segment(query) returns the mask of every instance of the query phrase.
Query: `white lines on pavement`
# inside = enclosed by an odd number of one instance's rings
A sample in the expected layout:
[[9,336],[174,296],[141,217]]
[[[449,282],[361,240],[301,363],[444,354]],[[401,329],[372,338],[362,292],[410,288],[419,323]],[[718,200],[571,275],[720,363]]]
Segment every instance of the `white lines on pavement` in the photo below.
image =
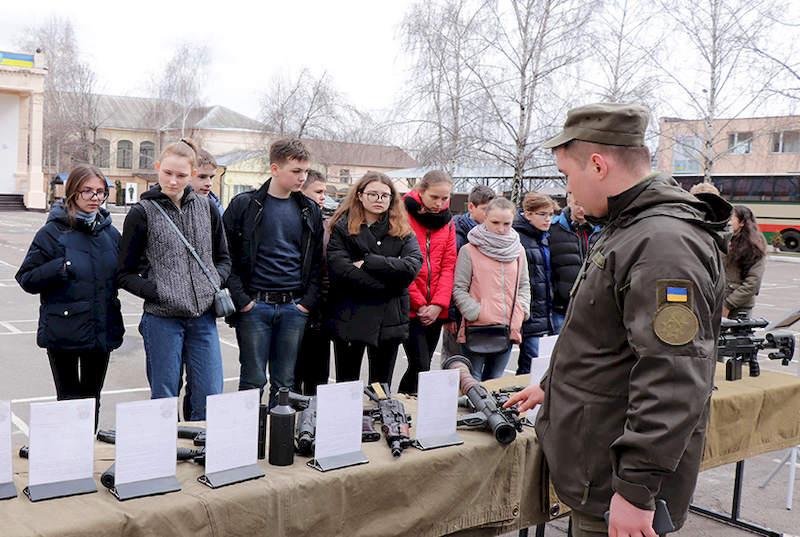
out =
[[[777,464],[781,464],[782,463],[786,465],[788,465],[788,461],[776,459],[773,459],[772,462]],[[800,463],[795,463],[795,465],[799,470],[800,468]]]
[[797,289],[797,286],[791,286],[793,285],[787,286],[774,285],[763,288],[762,291],[782,290],[789,289]]
[[[9,334],[20,334],[23,332],[11,324],[8,322],[4,321],[0,321],[0,325],[4,328],[9,331]],[[34,333],[36,332],[32,332],[30,333]]]
[[18,270],[19,268],[18,266],[14,265],[11,264],[4,261],[0,260],[0,266],[3,266]]
[[[10,330],[12,329],[17,331],[12,331],[4,333],[0,333],[0,336],[30,335],[38,333],[35,331],[21,331],[13,327],[9,326],[4,322],[0,322],[0,326],[3,326]],[[138,327],[138,322],[133,324],[125,324],[124,327],[127,328]]]
[[222,343],[229,346],[237,349],[239,348],[237,344],[220,337],[219,339],[220,343]]
[[[129,388],[113,390],[105,390],[101,392],[101,396],[125,395],[124,394],[134,393],[149,392],[150,387],[140,387],[138,388]],[[52,395],[50,396],[43,396],[17,399],[11,400],[11,404],[19,404],[40,402],[55,401],[57,396]],[[224,382],[239,382],[239,377],[234,377],[224,378]],[[23,424],[22,420],[18,420]]]
[[12,412],[11,416],[12,422],[17,428],[21,433],[27,437],[29,436],[29,429],[27,424],[20,418]]

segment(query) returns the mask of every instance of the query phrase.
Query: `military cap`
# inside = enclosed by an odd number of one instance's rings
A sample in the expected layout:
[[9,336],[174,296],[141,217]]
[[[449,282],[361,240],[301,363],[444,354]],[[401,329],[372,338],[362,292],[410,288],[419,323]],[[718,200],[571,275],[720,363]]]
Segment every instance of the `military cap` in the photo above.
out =
[[649,116],[647,109],[640,105],[630,104],[602,103],[595,103],[575,108],[569,111],[562,132],[544,143],[543,148],[555,148],[574,140],[578,140],[607,145],[638,147],[644,146],[644,138]]

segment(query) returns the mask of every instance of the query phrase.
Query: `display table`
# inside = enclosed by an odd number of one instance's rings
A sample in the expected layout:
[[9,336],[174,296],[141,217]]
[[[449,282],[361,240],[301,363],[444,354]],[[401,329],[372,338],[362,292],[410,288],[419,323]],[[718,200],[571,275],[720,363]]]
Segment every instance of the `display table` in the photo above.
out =
[[[96,443],[95,475],[99,493],[31,504],[24,496],[0,503],[0,534],[4,537],[137,537],[326,536],[390,536],[493,535],[533,526],[549,519],[542,509],[540,473],[542,456],[532,428],[526,428],[511,445],[501,446],[488,432],[459,430],[465,444],[429,451],[405,450],[400,459],[393,459],[384,440],[363,445],[370,464],[322,473],[305,466],[306,458],[296,457],[293,467],[273,467],[260,460],[267,477],[214,490],[197,483],[203,468],[188,462],[179,462],[177,476],[183,491],[167,495],[119,502],[99,483],[100,474],[113,462],[114,446]],[[800,444],[800,378],[764,371],[761,377],[730,383],[718,376],[719,389],[713,394],[710,431],[703,466],[704,470],[748,457]],[[20,494],[27,481],[27,461],[14,457],[15,483]],[[506,377],[489,383],[489,387],[527,383],[527,377]],[[401,398],[410,414],[416,413],[415,400]]]

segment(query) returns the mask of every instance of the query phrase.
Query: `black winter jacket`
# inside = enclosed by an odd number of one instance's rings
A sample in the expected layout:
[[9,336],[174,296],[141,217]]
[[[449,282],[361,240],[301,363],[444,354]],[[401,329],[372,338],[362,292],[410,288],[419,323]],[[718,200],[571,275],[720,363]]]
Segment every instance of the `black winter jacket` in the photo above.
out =
[[524,338],[547,335],[552,332],[551,314],[552,310],[552,290],[550,282],[549,234],[537,229],[526,220],[523,215],[519,213],[512,226],[518,233],[527,258],[531,292],[530,317],[522,324],[522,334]]
[[[224,213],[223,220],[232,263],[232,270],[227,284],[237,311],[252,301],[256,291],[250,285],[252,280],[262,232],[261,221],[271,216],[262,212],[271,180],[265,182],[258,190],[242,193],[233,198]],[[310,311],[316,307],[319,300],[323,242],[323,227],[321,211],[318,205],[300,192],[292,192],[291,197],[297,204],[303,221],[301,262],[302,266],[302,297],[298,302]]]
[[[410,304],[408,287],[415,279],[422,265],[422,256],[414,232],[402,238],[388,235],[388,221],[386,217],[371,226],[362,224],[358,235],[349,235],[347,213],[332,227],[327,252],[328,269],[331,283],[329,298],[329,307],[332,315],[331,330],[334,337],[347,342],[361,342],[374,346],[383,341],[407,339],[408,333]],[[352,263],[364,259],[362,267],[358,268]]]
[[121,346],[124,330],[116,283],[117,258],[119,250],[120,234],[112,225],[109,213],[102,208],[93,227],[82,221],[77,221],[71,226],[64,205],[58,204],[52,207],[46,224],[38,231],[16,276],[16,280],[27,293],[40,294],[40,312],[36,343],[43,348],[62,350],[96,350],[108,352]]
[[569,303],[571,289],[592,244],[600,228],[587,223],[581,225],[572,222],[567,207],[552,223],[550,230],[551,276],[553,291],[553,311],[564,314]]

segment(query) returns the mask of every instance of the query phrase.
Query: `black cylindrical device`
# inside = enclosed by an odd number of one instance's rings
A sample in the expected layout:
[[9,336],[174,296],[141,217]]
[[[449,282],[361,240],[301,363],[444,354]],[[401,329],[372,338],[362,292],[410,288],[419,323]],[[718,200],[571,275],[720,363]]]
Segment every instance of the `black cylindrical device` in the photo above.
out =
[[262,460],[266,458],[266,436],[268,416],[268,405],[261,404],[259,408],[258,437],[258,459]]
[[289,388],[280,388],[278,395],[278,404],[270,410],[269,427],[269,464],[277,466],[287,466],[294,463],[294,437],[296,412],[289,404]]

